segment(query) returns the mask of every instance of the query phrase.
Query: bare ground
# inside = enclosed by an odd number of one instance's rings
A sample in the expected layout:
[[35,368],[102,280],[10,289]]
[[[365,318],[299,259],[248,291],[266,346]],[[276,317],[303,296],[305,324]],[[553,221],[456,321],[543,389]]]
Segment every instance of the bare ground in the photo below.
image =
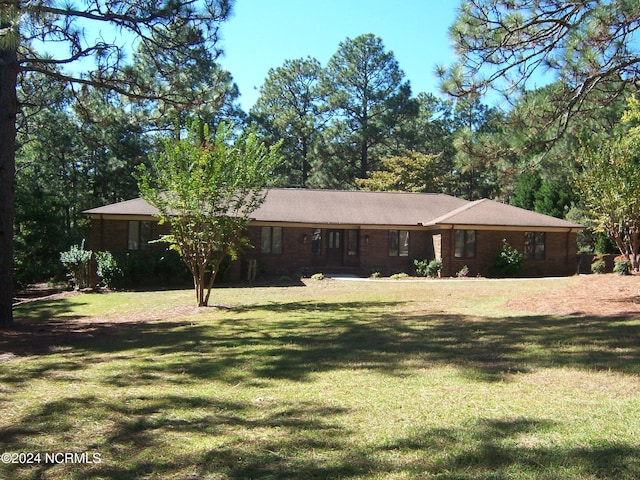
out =
[[507,306],[515,310],[557,315],[588,316],[613,317],[620,318],[640,315],[640,275],[621,276],[612,274],[604,275],[583,275],[576,278],[576,283],[567,288],[547,291],[535,295],[518,297],[507,302]]

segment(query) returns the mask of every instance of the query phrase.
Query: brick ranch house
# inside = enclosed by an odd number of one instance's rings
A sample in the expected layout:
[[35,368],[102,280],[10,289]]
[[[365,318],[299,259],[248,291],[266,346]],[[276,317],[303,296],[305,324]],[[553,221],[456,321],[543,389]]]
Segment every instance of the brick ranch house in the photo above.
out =
[[[303,271],[328,273],[349,271],[365,275],[376,271],[385,275],[401,272],[413,273],[413,259],[441,259],[443,263],[442,276],[453,276],[466,264],[470,276],[491,274],[491,266],[505,239],[525,256],[523,276],[564,276],[576,273],[576,234],[583,226],[486,199],[469,201],[442,194],[289,189],[271,189],[261,207],[254,212],[248,227],[248,235],[254,248],[244,252],[242,258],[231,266],[232,277],[239,278],[244,274],[248,260],[256,260],[260,272],[282,275]],[[166,248],[161,244],[148,245],[149,241],[167,232],[154,216],[156,209],[140,198],[84,211],[91,219],[91,249],[118,252]]]

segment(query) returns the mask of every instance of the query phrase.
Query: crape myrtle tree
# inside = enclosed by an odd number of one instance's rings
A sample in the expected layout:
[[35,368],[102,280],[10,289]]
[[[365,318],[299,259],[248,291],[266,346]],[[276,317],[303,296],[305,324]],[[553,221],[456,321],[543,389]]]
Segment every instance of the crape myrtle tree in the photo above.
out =
[[546,80],[552,80],[562,87],[548,91],[544,109],[539,109],[540,116],[534,121],[545,134],[545,138],[537,139],[551,145],[566,132],[571,118],[588,113],[595,99],[600,106],[609,104],[624,93],[630,85],[637,88],[640,77],[640,46],[638,35],[640,24],[640,3],[636,0],[583,0],[577,1],[555,0],[467,0],[462,2],[456,21],[450,29],[450,35],[460,60],[449,67],[438,67],[444,90],[456,96],[479,96],[490,90],[500,93],[508,100],[516,99],[519,93]]
[[581,170],[576,179],[575,186],[583,203],[596,226],[596,231],[603,232],[615,243],[621,254],[627,258],[635,271],[639,271],[638,256],[640,249],[640,173],[640,101],[632,96],[629,100],[629,107],[623,116],[620,130],[611,134],[595,136],[588,140],[578,154],[578,159]]
[[246,237],[246,227],[251,215],[263,202],[274,170],[282,160],[278,151],[281,143],[268,147],[258,140],[254,132],[244,133],[235,138],[233,128],[225,123],[219,125],[213,138],[209,139],[208,128],[195,122],[188,136],[182,140],[166,139],[164,151],[151,159],[149,169],[142,164],[139,169],[139,186],[142,197],[158,209],[161,223],[170,224],[170,234],[161,237],[160,241],[168,243],[172,249],[178,252],[192,275],[198,306],[207,306],[213,284],[225,257],[236,258],[241,248],[249,246]]
[[75,85],[99,86],[137,99],[161,99],[166,103],[183,104],[181,88],[171,88],[171,82],[178,78],[170,71],[163,74],[162,81],[150,81],[125,64],[125,56],[133,44],[143,45],[158,54],[150,59],[162,58],[162,52],[178,52],[185,59],[203,47],[216,51],[217,35],[220,23],[228,17],[231,7],[231,0],[202,0],[198,2],[183,0],[158,1],[140,0],[83,0],[61,4],[49,1],[20,2],[16,0],[0,0],[0,326],[12,325],[14,193],[16,134],[16,118],[19,107],[16,91],[20,74],[32,70]]

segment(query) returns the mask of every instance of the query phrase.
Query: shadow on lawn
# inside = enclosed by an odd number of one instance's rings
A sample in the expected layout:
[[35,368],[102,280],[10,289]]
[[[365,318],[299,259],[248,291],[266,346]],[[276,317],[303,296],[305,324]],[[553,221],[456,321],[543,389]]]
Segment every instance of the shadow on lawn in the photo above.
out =
[[[40,451],[39,434],[47,430],[49,443],[65,451],[79,417],[89,424],[94,420],[105,426],[99,437],[87,439],[84,445],[73,444],[73,451],[100,453],[101,463],[50,465],[0,465],[0,473],[10,478],[63,478],[78,479],[105,478],[123,480],[143,478],[209,478],[232,479],[260,478],[281,479],[315,479],[361,477],[437,478],[446,480],[492,478],[588,478],[630,480],[640,477],[639,447],[625,443],[585,444],[578,447],[541,446],[530,439],[544,438],[556,428],[555,423],[544,420],[515,418],[486,418],[465,427],[419,429],[407,437],[391,438],[380,444],[360,442],[342,425],[341,416],[349,414],[349,410],[308,402],[278,404],[221,400],[197,396],[154,395],[99,399],[92,396],[67,398],[46,404],[21,422],[29,427],[1,429],[0,446],[6,451]],[[172,442],[199,439],[197,449],[181,448]]]
[[[0,465],[0,477],[11,478],[204,478],[241,479],[245,478],[302,479],[365,477],[437,478],[442,479],[571,478],[640,479],[640,450],[637,445],[613,442],[552,447],[539,441],[552,438],[557,425],[542,419],[487,418],[470,425],[435,429],[419,428],[408,436],[386,439],[382,445],[359,440],[345,425],[349,410],[328,404],[304,401],[232,400],[190,395],[168,395],[161,390],[165,383],[215,381],[258,383],[274,379],[310,381],[314,373],[342,369],[370,369],[400,376],[431,365],[455,365],[478,381],[509,380],[509,374],[553,366],[610,370],[631,374],[640,374],[640,322],[620,318],[543,316],[488,318],[443,314],[422,314],[396,303],[334,302],[319,303],[305,301],[231,309],[227,318],[200,323],[183,320],[133,323],[85,323],[80,319],[53,321],[47,341],[56,348],[29,353],[38,357],[32,370],[6,368],[0,378],[14,386],[48,374],[72,378],[77,369],[107,361],[114,374],[101,380],[113,388],[113,397],[68,396],[40,404],[39,408],[0,430],[0,449],[12,452],[42,451],[42,435],[52,450],[100,452],[101,464]],[[13,332],[22,343],[4,345],[18,353],[37,332],[20,326]],[[98,429],[79,445],[83,427]],[[198,449],[187,448],[190,441],[197,441]],[[255,321],[257,311],[265,321]]]
[[456,365],[478,381],[504,381],[510,374],[528,372],[538,368],[563,366],[593,370],[611,370],[631,374],[640,374],[640,322],[622,318],[533,316],[496,318],[487,318],[448,314],[420,314],[393,302],[371,304],[366,302],[324,302],[302,301],[231,308],[226,318],[199,323],[198,319],[148,322],[85,322],[72,319],[18,327],[11,331],[0,331],[0,348],[15,355],[43,354],[52,350],[66,352],[60,362],[38,367],[31,373],[5,371],[0,376],[0,380],[15,382],[26,381],[54,368],[62,373],[83,367],[88,362],[113,361],[114,357],[135,359],[130,368],[112,377],[111,382],[118,386],[153,383],[159,380],[176,382],[187,381],[191,378],[220,380],[229,382],[256,381],[278,378],[305,381],[314,373],[339,369],[376,369],[392,375],[402,375],[415,368],[439,364]]

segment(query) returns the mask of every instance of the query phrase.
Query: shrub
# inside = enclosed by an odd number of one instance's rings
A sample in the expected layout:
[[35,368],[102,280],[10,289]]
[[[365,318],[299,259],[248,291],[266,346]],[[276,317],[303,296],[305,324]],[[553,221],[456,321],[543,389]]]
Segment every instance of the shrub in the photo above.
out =
[[493,269],[496,274],[500,276],[515,276],[522,270],[523,266],[524,257],[518,250],[513,247],[504,239],[503,240],[502,247],[497,256],[493,264]]
[[114,255],[108,251],[96,252],[95,256],[97,267],[96,273],[101,280],[102,285],[106,287],[110,286],[115,278],[121,276],[122,272]]
[[613,271],[619,275],[629,275],[631,272],[631,262],[627,258],[623,256],[615,257]]
[[369,278],[376,279],[381,277],[381,273],[378,271],[371,273]]
[[409,275],[403,272],[399,272],[401,273],[397,273],[390,276],[390,278],[395,280],[405,278],[407,278]]
[[427,266],[427,276],[431,278],[438,278],[442,269],[442,261],[439,259],[435,259],[431,261],[430,261],[428,265]]
[[604,274],[606,271],[606,264],[603,256],[601,255],[596,255],[593,260],[591,264],[591,269],[592,273],[597,274]]
[[325,276],[321,273],[316,273],[311,276],[312,281],[313,280],[316,280],[321,281],[319,280],[324,280]]
[[435,278],[439,277],[440,273],[442,269],[442,262],[440,259],[436,259],[429,261],[427,259],[423,260],[414,260],[415,271],[417,276],[424,277]]
[[415,271],[417,276],[422,277],[428,276],[427,275],[428,260],[421,260],[415,259],[414,262]]
[[188,286],[192,281],[191,275],[179,255],[174,251],[134,251],[116,255],[116,260],[121,273],[113,278],[111,287],[121,289],[155,287]]
[[467,277],[469,273],[469,267],[466,265],[465,265],[456,273],[456,277],[460,278]]
[[62,252],[60,254],[60,261],[68,271],[74,285],[75,290],[89,287],[90,273],[89,271],[90,263],[93,253],[91,250],[84,250],[84,239],[80,245],[72,245],[68,251]]

